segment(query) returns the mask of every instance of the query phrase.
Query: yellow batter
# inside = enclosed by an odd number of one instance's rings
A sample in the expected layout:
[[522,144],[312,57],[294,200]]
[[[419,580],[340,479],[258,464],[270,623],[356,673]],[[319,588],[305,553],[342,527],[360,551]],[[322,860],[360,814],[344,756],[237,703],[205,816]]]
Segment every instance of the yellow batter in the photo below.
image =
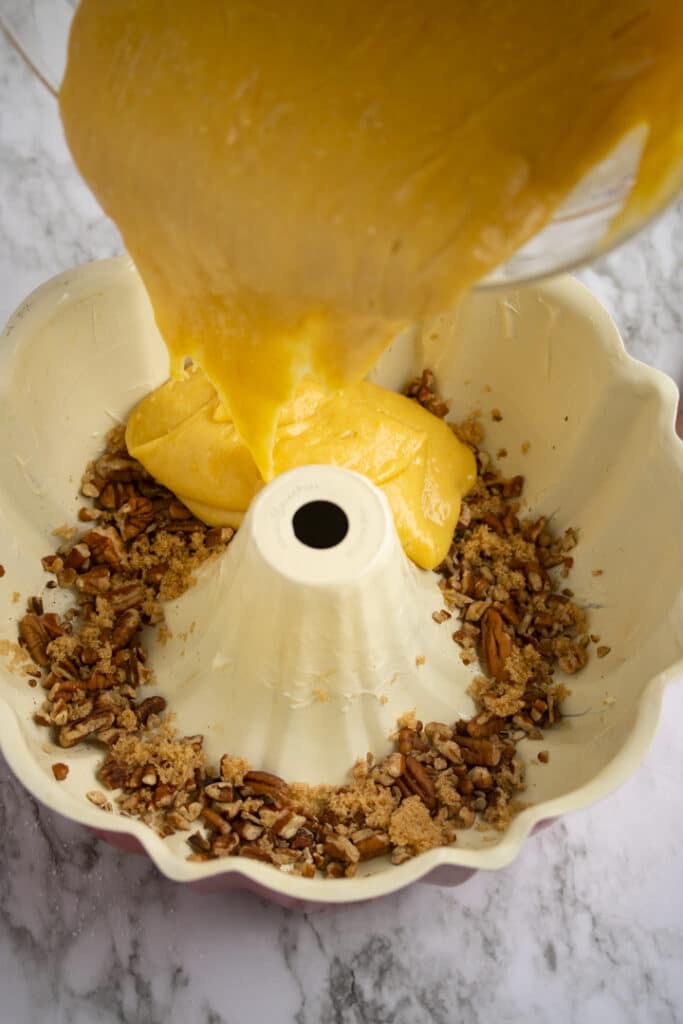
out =
[[[545,223],[574,184],[634,126],[644,124],[648,134],[633,195],[615,230],[626,229],[668,199],[683,178],[683,4],[678,0],[360,0],[200,0],[83,0],[75,17],[60,104],[68,141],[79,168],[121,231],[148,290],[171,357],[171,375],[181,380],[186,356],[207,375],[265,481],[277,471],[277,418],[305,377],[323,391],[357,385],[399,326],[451,306],[460,293],[511,254]],[[408,411],[397,414],[397,436],[413,427]],[[343,458],[328,444],[329,461]]]
[[[434,568],[443,560],[449,548],[462,497],[476,480],[476,464],[470,449],[459,443],[448,426],[411,400],[365,381],[330,395],[308,381],[281,411],[273,454],[274,474],[306,464],[332,464],[367,475],[387,496],[403,548],[411,559],[424,568]],[[126,436],[129,452],[143,463],[153,475],[176,493],[200,519],[212,524],[238,526],[253,496],[264,484],[253,459],[205,375],[199,370],[180,381],[170,381],[144,399],[130,417]]]

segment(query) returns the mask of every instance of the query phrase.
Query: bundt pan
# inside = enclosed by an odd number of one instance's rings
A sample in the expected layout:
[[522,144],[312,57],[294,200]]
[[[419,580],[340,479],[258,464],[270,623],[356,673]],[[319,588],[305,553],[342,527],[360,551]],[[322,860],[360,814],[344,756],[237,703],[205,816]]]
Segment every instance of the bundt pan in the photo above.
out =
[[[106,432],[167,376],[167,358],[143,287],[130,260],[124,257],[78,267],[49,281],[30,296],[10,319],[0,344],[0,558],[6,573],[0,584],[0,743],[13,772],[39,800],[65,816],[98,830],[116,844],[144,851],[167,877],[192,884],[250,888],[288,905],[356,902],[385,895],[419,879],[457,885],[477,869],[496,869],[511,863],[532,831],[545,821],[602,799],[637,770],[655,730],[664,686],[683,671],[683,445],[674,434],[677,391],[668,377],[629,358],[608,314],[585,288],[568,275],[520,288],[473,293],[455,314],[437,319],[423,344],[411,332],[398,337],[372,374],[373,381],[398,389],[426,364],[432,367],[457,419],[481,408],[488,451],[507,448],[506,472],[524,474],[526,512],[551,515],[558,529],[573,525],[581,532],[571,579],[576,601],[590,609],[590,627],[612,650],[571,679],[566,719],[543,737],[549,763],[537,763],[538,743],[522,742],[528,773],[524,808],[504,834],[462,830],[454,847],[433,849],[397,867],[384,860],[367,862],[354,879],[304,879],[244,857],[189,863],[183,835],[164,840],[137,820],[103,812],[86,801],[100,753],[80,747],[63,755],[71,769],[65,782],[54,780],[44,730],[32,721],[42,693],[12,668],[11,648],[26,598],[43,592],[47,579],[39,559],[51,549],[51,531],[76,517],[79,481],[86,462],[101,449]],[[383,496],[373,485],[344,471],[310,467],[277,479],[262,491],[224,561],[203,573],[198,584],[168,610],[176,625],[205,617],[201,640],[188,650],[149,647],[158,672],[158,688],[191,731],[218,729],[227,709],[238,713],[245,748],[229,752],[261,758],[258,767],[335,783],[358,754],[381,749],[397,715],[414,707],[424,720],[473,712],[466,690],[475,668],[462,665],[449,635],[430,619],[440,602],[436,576],[415,569],[402,555]],[[280,548],[278,516],[290,517],[303,500],[329,500],[343,509],[350,526],[337,551],[311,550],[304,563]],[[235,622],[239,606],[229,586],[233,571],[269,613]],[[281,632],[293,623],[302,640],[289,654],[287,693],[277,663]],[[309,689],[324,676],[331,698],[312,706]],[[388,676],[399,680],[389,699],[377,700]],[[487,414],[495,407],[503,413],[499,423]],[[235,686],[237,675],[252,685]]]

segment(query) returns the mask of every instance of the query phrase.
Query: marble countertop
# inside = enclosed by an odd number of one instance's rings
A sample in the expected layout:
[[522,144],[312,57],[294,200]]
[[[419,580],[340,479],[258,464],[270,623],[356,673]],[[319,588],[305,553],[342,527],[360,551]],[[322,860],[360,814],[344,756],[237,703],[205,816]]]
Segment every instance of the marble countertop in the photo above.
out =
[[[309,1024],[407,1024],[498,1021],[664,1024],[683,1020],[683,816],[681,810],[683,686],[676,685],[666,695],[660,727],[648,757],[634,779],[601,804],[566,818],[526,844],[518,860],[503,872],[480,874],[456,890],[420,885],[374,904],[310,914],[283,910],[244,893],[206,895],[166,881],[143,859],[121,854],[33,801],[0,760],[0,1019],[12,1024],[181,1024],[233,1024],[250,1020]],[[78,178],[63,143],[54,99],[0,33],[0,322],[40,282],[71,265],[120,251],[119,237]],[[612,312],[632,353],[683,380],[683,204],[679,204],[637,239],[581,275]],[[0,10],[21,10],[21,3],[4,0]],[[52,0],[26,5],[52,11]]]

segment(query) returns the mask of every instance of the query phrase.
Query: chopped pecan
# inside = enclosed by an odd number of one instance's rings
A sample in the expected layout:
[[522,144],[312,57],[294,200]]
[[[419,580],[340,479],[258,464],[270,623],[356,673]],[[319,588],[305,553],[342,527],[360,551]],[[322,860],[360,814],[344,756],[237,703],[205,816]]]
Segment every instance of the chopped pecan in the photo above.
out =
[[306,823],[306,818],[290,809],[284,809],[280,813],[271,826],[271,831],[280,838],[286,840],[291,840]]
[[219,835],[214,838],[210,845],[211,852],[217,857],[224,857],[234,855],[237,851],[240,845],[240,838],[236,833],[232,832],[225,835]]
[[257,846],[249,845],[242,845],[239,850],[239,856],[256,860],[271,864],[272,862],[272,855],[268,851]]
[[155,695],[145,699],[135,708],[135,712],[139,721],[144,725],[152,714],[159,715],[166,709],[167,703],[165,699],[159,695]]
[[42,558],[41,562],[45,571],[57,574],[63,569],[64,565],[63,559],[59,555],[51,554],[53,555],[48,555]]
[[136,496],[137,492],[133,484],[129,483],[117,482],[110,481],[104,487],[99,495],[99,503],[104,509],[111,510],[116,510]]
[[58,736],[58,742],[63,748],[71,747],[93,735],[99,730],[108,728],[114,723],[114,713],[96,710],[80,721],[67,724],[60,729]]
[[130,482],[148,479],[148,475],[143,466],[137,460],[120,455],[108,453],[97,459],[94,465],[95,473],[104,481],[111,482]]
[[232,827],[244,842],[254,842],[263,835],[264,829],[263,825],[258,825],[254,822],[242,819],[238,819],[234,823]]
[[158,808],[168,807],[172,805],[177,791],[175,787],[165,783],[158,783],[154,789],[152,799],[154,806]]
[[436,807],[436,793],[434,783],[423,766],[411,756],[405,756],[405,770],[402,778],[407,784],[410,790],[422,800],[431,811]]
[[117,568],[122,565],[126,557],[125,546],[117,529],[112,526],[96,526],[84,535],[83,540],[90,550],[93,562],[98,565],[107,565],[113,568]]
[[127,647],[134,635],[141,625],[141,617],[139,611],[135,608],[129,608],[120,615],[115,622],[110,641],[113,649],[117,650],[121,648]]
[[486,737],[499,734],[506,725],[505,719],[491,715],[487,712],[481,712],[467,722],[466,729],[468,734],[473,737]]
[[110,569],[104,565],[99,565],[82,574],[77,577],[74,574],[74,579],[76,587],[81,593],[88,595],[96,595],[103,594],[109,591],[111,583],[110,578]]
[[210,799],[224,803],[231,803],[234,799],[234,789],[231,784],[222,782],[213,782],[205,785],[204,790],[205,795]]
[[389,836],[384,833],[378,832],[360,840],[356,840],[356,846],[359,852],[361,861],[366,861],[378,857],[387,855],[390,851],[391,847]]
[[146,530],[154,520],[155,515],[153,502],[149,498],[138,495],[134,495],[130,500],[121,506],[117,513],[116,519],[124,541],[130,540]]
[[19,623],[19,634],[29,654],[34,662],[41,667],[48,667],[50,660],[47,654],[47,646],[51,639],[39,615],[33,612],[29,612],[23,616]]
[[127,765],[112,758],[107,758],[100,767],[97,776],[101,783],[110,789],[117,789],[126,786],[131,771]]
[[495,608],[490,608],[483,617],[482,624],[482,644],[487,668],[491,676],[500,681],[507,681],[508,673],[505,664],[513,649],[513,642],[504,627],[501,615]]
[[121,612],[134,607],[140,607],[144,601],[145,595],[144,585],[139,582],[131,582],[115,588],[109,591],[108,599],[112,607],[115,612]]
[[459,737],[458,741],[465,764],[481,766],[494,767],[498,764],[501,758],[501,748],[499,743],[489,739],[468,737]]
[[360,859],[360,850],[347,837],[331,833],[325,837],[323,848],[325,855],[331,859],[341,861],[346,864],[357,863]]
[[281,801],[286,799],[289,787],[283,779],[271,773],[263,771],[256,771],[250,770],[245,775],[243,781],[243,786],[245,790],[256,796],[264,796],[272,798],[276,802]]
[[91,552],[89,547],[85,542],[80,542],[73,546],[71,550],[64,558],[64,566],[68,569],[72,569],[78,572],[87,570],[90,566]]

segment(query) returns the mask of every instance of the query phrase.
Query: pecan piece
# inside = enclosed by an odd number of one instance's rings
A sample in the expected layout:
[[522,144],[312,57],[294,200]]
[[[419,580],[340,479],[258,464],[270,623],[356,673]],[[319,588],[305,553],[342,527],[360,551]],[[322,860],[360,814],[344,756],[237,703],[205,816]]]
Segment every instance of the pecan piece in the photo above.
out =
[[133,607],[123,612],[117,619],[114,625],[111,637],[111,645],[114,650],[127,647],[141,623],[141,617],[139,611]]
[[491,607],[485,614],[482,620],[482,640],[484,655],[489,674],[499,681],[507,681],[508,675],[505,665],[506,660],[512,652],[513,647],[512,640],[505,630],[500,612]]
[[500,761],[501,757],[500,744],[491,739],[459,736],[458,741],[465,764],[476,766],[496,767]]
[[267,851],[257,846],[249,845],[240,847],[239,856],[261,861],[265,863],[272,864],[272,855]]
[[127,502],[120,507],[116,517],[123,539],[130,540],[146,530],[153,520],[155,515],[153,502],[148,498],[136,494]]
[[114,568],[120,567],[124,561],[126,556],[124,544],[118,531],[112,526],[96,526],[84,535],[83,540],[90,550],[93,562],[99,565],[108,565]]
[[102,507],[108,510],[114,510],[119,508],[134,497],[137,493],[135,488],[131,483],[115,482],[108,482],[99,495],[99,502]]
[[306,818],[290,809],[284,809],[278,816],[272,824],[271,827],[273,834],[284,840],[292,840],[306,823]]
[[[93,568],[77,577],[74,574],[74,580],[76,587],[81,593],[89,595],[99,595],[108,592],[110,588],[110,570],[107,566],[102,565],[93,567]],[[60,587],[65,585],[60,579]]]
[[325,839],[323,846],[323,853],[331,860],[341,861],[346,864],[356,864],[360,859],[360,852],[356,846],[346,837],[331,833]]
[[80,721],[64,725],[60,730],[58,736],[59,745],[64,748],[71,747],[84,740],[101,729],[107,729],[113,725],[115,716],[112,712],[95,710]]
[[130,771],[126,764],[107,757],[97,773],[98,780],[109,789],[114,789],[123,788],[128,782]]
[[136,460],[116,454],[105,454],[96,460],[94,467],[96,473],[103,481],[124,482],[130,482],[148,479],[148,475],[143,466]]
[[55,574],[62,570],[64,566],[63,560],[60,556],[52,554],[46,556],[41,559],[42,565],[46,572],[50,572]]
[[230,856],[236,853],[240,845],[240,837],[233,832],[226,835],[220,835],[214,838],[210,846],[211,851],[215,856],[220,857]]
[[145,595],[144,586],[138,582],[132,582],[116,588],[108,593],[108,599],[114,611],[119,612],[135,607],[140,607],[144,600]]
[[234,799],[234,789],[232,785],[228,783],[216,782],[205,784],[204,791],[207,798],[223,803],[231,803]]
[[83,542],[79,542],[73,547],[64,560],[64,566],[68,569],[72,569],[78,572],[87,570],[90,566],[91,552],[87,544]]
[[280,777],[268,772],[250,770],[245,774],[242,785],[248,789],[250,793],[256,796],[264,796],[272,798],[274,801],[283,800],[287,797],[288,791],[288,784]]
[[166,709],[167,703],[163,697],[156,695],[144,700],[134,709],[139,721],[145,725],[147,721],[152,714],[159,715]]
[[360,840],[355,843],[359,852],[361,861],[365,861],[386,855],[390,852],[391,846],[389,836],[383,833],[375,833],[375,834]]
[[416,760],[409,755],[405,757],[405,769],[403,777],[403,781],[408,785],[413,794],[417,795],[430,810],[436,809],[436,793],[434,784],[423,766]]
[[34,662],[41,667],[49,667],[49,658],[47,654],[47,645],[51,639],[40,616],[33,612],[29,612],[19,621],[19,634],[29,654]]
[[467,732],[471,737],[479,738],[497,735],[506,725],[505,719],[491,715],[487,712],[481,712],[472,719],[466,725]]

